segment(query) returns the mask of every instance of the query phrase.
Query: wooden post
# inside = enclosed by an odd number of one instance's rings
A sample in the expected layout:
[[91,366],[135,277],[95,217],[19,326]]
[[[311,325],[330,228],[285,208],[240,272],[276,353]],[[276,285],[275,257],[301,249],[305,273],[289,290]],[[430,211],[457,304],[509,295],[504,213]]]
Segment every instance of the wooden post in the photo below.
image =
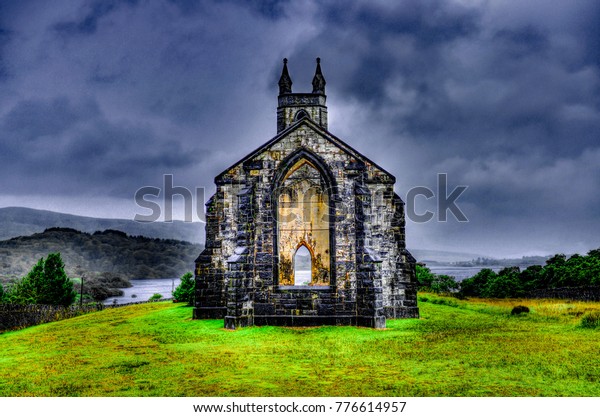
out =
[[81,279],[80,296],[80,308],[82,308],[83,299],[83,295],[84,277],[84,273],[82,273],[81,275]]

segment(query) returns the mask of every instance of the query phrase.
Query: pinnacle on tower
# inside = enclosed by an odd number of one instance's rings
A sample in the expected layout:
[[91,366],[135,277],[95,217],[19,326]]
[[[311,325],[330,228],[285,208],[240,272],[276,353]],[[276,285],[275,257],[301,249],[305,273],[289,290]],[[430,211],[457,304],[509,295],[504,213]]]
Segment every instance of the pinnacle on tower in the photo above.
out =
[[288,62],[287,58],[283,58],[283,64],[284,64],[281,76],[278,83],[279,87],[279,95],[292,93],[292,81],[289,74],[287,67],[287,62]]
[[325,94],[325,86],[326,82],[322,73],[320,63],[320,59],[318,56],[316,59],[317,65],[315,74],[312,82],[313,88],[312,94]]

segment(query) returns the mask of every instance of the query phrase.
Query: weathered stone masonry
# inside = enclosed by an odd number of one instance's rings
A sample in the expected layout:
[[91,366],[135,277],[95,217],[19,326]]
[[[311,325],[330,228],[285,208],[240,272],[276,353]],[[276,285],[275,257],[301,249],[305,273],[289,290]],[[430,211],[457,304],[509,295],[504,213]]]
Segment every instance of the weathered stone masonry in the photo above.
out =
[[[404,204],[393,189],[395,177],[330,133],[328,127],[324,77],[318,59],[312,93],[292,93],[292,84],[285,59],[279,86],[277,117],[277,135],[272,139],[215,178],[217,191],[207,203],[206,247],[196,261],[196,298],[194,318],[224,318],[226,328],[256,325],[354,325],[383,328],[387,318],[419,317],[416,301],[415,261],[405,246]],[[301,246],[309,250],[312,276],[308,285],[299,285],[294,273],[294,254]]]

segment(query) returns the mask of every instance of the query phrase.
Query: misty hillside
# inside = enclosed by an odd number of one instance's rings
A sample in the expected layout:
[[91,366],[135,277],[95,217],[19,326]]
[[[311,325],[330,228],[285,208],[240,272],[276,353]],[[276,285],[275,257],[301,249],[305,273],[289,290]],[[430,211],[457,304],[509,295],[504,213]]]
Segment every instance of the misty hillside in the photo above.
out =
[[204,223],[188,223],[181,221],[175,221],[171,223],[159,222],[137,222],[133,220],[121,219],[110,219],[86,217],[49,211],[18,207],[0,208],[0,241],[20,236],[28,236],[36,233],[40,233],[49,228],[56,227],[70,228],[88,233],[110,229],[123,231],[131,236],[143,236],[154,238],[180,240],[195,243],[204,243]]
[[65,263],[67,274],[72,277],[79,276],[83,271],[100,273],[111,272],[128,279],[151,278],[163,278],[180,277],[183,273],[194,270],[194,261],[202,249],[201,245],[175,240],[155,239],[139,236],[133,237],[119,231],[109,230],[92,234],[64,228],[53,228],[37,234],[0,241],[0,280],[5,282],[12,278],[21,277],[27,274],[38,260],[53,252],[60,252]]

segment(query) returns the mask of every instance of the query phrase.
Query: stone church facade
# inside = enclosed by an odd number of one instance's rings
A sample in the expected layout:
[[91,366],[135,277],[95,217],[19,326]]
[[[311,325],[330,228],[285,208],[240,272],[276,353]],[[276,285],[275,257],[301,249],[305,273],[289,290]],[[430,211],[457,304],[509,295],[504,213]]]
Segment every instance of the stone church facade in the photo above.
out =
[[[415,260],[406,249],[404,203],[394,191],[395,177],[328,131],[325,81],[318,58],[312,93],[292,93],[292,82],[285,59],[279,86],[276,136],[215,177],[216,192],[207,203],[206,245],[197,260],[195,269],[196,291],[194,318],[224,318],[225,327],[231,329],[254,325],[310,326],[315,325],[352,325],[385,328],[387,318],[413,318],[419,315],[416,298]],[[300,252],[306,254],[303,264],[310,264],[302,278],[297,266],[301,263]]]

